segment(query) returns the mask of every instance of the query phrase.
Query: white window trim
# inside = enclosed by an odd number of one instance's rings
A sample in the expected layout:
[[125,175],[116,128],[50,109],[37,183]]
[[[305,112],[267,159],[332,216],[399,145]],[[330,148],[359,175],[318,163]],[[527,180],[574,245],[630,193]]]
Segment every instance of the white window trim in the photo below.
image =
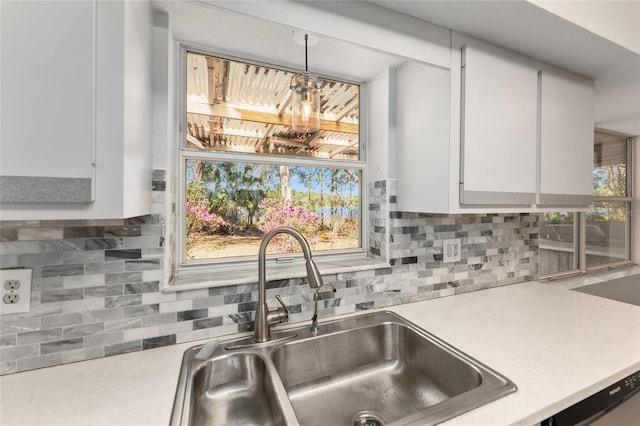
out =
[[[236,56],[186,44],[179,44],[177,91],[179,95],[178,119],[177,192],[176,230],[177,252],[174,260],[176,273],[174,279],[162,289],[166,292],[172,292],[258,282],[257,255],[239,257],[234,260],[226,259],[210,259],[185,263],[186,243],[186,231],[183,225],[186,219],[186,207],[182,201],[186,197],[185,172],[186,160],[231,161],[266,164],[302,165],[356,169],[361,171],[360,198],[360,247],[356,249],[336,250],[325,253],[314,253],[314,259],[322,275],[329,274],[369,270],[391,267],[387,262],[369,257],[368,252],[368,234],[369,222],[367,204],[368,184],[366,154],[366,122],[367,88],[365,82],[355,82],[339,76],[319,76],[360,85],[360,161],[353,161],[318,159],[300,157],[272,156],[226,152],[198,152],[184,148],[186,107],[187,95],[184,89],[186,82],[186,60],[187,52],[192,52],[277,68],[297,72],[301,71],[284,66],[270,64],[263,61]],[[305,277],[306,273],[302,264],[302,253],[267,256],[268,279],[284,279]]]
[[[554,273],[539,275],[540,280],[553,279],[584,274],[633,265],[634,252],[633,252],[635,229],[633,221],[631,217],[627,220],[628,232],[628,237],[626,241],[626,251],[629,255],[629,260],[627,260],[588,267],[586,265],[586,254],[587,254],[585,237],[586,227],[586,212],[574,212],[574,229],[577,230],[578,238],[577,248],[574,244],[574,263],[575,269]],[[627,150],[627,197],[611,197],[593,196],[593,202],[625,202],[630,204],[630,214],[633,210],[634,196],[636,188],[634,184],[635,180],[634,173],[637,173],[637,169],[640,165],[634,163],[634,148],[633,137],[626,135],[620,135],[626,138]],[[614,133],[604,130],[596,129],[596,130],[608,133]]]

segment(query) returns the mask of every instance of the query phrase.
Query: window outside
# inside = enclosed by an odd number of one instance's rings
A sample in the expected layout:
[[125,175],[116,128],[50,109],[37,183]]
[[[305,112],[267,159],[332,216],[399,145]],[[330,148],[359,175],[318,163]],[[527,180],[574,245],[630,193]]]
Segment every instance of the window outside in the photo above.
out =
[[627,177],[628,145],[626,137],[597,132],[594,147],[594,206],[592,211],[586,213],[587,234],[586,249],[586,268],[595,267],[601,265],[630,260],[630,213],[631,209],[630,186]]
[[[362,249],[361,226],[361,184],[365,165],[360,159],[359,109],[360,85],[325,78],[320,90],[321,108],[321,130],[308,133],[296,132],[291,126],[291,80],[297,72],[186,51],[186,129],[181,152],[183,167],[183,220],[184,244],[183,263],[200,263],[208,261],[235,261],[257,256],[262,236],[274,227],[285,225],[299,229],[314,250],[320,254]],[[299,245],[289,236],[277,236],[269,245],[268,253],[288,253],[301,251]]]
[[570,212],[549,212],[544,214],[544,220],[541,225],[539,237],[540,239],[540,246],[539,250],[540,254],[540,275],[560,273],[578,269],[578,246],[579,238],[577,237],[578,227],[575,226],[575,219],[578,213]]
[[[581,269],[594,268],[630,260],[631,233],[629,216],[631,209],[631,188],[627,173],[630,164],[627,137],[596,130],[594,144],[594,167],[593,171],[594,199],[593,209],[584,213],[574,212],[553,212],[545,213],[540,230],[540,275],[551,275]],[[580,241],[584,241],[584,252],[580,253]]]

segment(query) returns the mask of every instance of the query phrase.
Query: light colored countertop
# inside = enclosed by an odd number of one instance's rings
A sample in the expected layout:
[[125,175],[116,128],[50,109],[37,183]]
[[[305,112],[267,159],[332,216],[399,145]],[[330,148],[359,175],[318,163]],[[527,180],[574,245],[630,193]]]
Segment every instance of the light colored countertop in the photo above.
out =
[[[517,392],[448,421],[446,425],[532,425],[640,369],[640,307],[568,290],[561,285],[530,282],[393,307],[389,310],[396,312],[509,378],[519,387]],[[0,378],[0,422],[3,426],[22,425],[168,425],[183,351],[200,341],[9,375]]]

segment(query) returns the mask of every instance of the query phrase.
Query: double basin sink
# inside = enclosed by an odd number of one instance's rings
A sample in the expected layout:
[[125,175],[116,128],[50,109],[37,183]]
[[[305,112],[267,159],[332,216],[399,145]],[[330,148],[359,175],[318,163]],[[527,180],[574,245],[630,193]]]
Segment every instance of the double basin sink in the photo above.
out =
[[195,346],[185,351],[171,419],[171,426],[202,425],[318,425],[343,426],[426,425],[437,424],[515,391],[516,387],[511,381],[398,315],[391,312],[376,312],[320,324],[320,330],[314,335],[307,326],[290,330],[285,334],[274,333],[272,341],[251,345],[247,340]]

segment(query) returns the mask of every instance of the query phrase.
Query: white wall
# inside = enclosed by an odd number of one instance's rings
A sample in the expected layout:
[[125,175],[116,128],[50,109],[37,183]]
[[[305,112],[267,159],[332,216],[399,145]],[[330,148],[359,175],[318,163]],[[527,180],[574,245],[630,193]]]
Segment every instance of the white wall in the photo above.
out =
[[[152,63],[153,14],[150,3],[137,1],[133,2],[125,1],[124,6],[124,87],[124,108],[123,157],[124,161],[123,172],[123,217],[130,217],[144,215],[150,211],[152,173],[151,143],[147,142],[152,131],[152,82],[149,76],[153,74]],[[140,198],[147,198],[149,202],[140,202]]]
[[634,147],[633,145],[634,153],[634,194],[632,208],[632,230],[634,234],[633,237],[634,243],[632,249],[632,259],[636,264],[640,264],[640,166],[640,136],[634,138]]
[[390,102],[390,98],[395,100],[395,69],[384,69],[368,83],[367,117],[366,156],[368,167],[368,182],[396,177],[395,160],[396,143],[395,102]]
[[640,54],[640,2],[631,0],[623,1],[594,1],[582,0],[578,1],[538,0],[527,0],[530,2],[562,18],[635,52]]

